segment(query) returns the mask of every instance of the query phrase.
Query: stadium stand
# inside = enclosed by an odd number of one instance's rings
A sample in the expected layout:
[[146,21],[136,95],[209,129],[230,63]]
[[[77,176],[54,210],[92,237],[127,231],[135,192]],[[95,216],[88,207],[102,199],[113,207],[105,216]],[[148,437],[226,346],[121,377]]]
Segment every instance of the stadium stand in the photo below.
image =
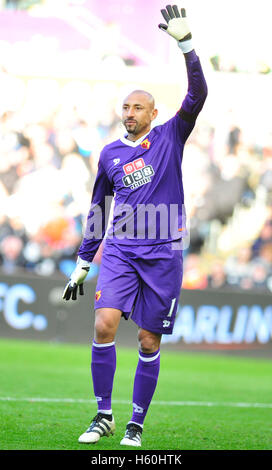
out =
[[[5,274],[26,271],[45,276],[69,274],[81,239],[85,216],[88,210],[97,168],[99,152],[105,144],[119,137],[122,131],[114,97],[115,86],[110,81],[103,87],[103,100],[98,85],[89,85],[86,80],[69,80],[51,76],[35,77],[18,72],[18,44],[12,45],[7,41],[0,41],[1,58],[0,85],[3,97],[0,108],[0,268]],[[272,291],[272,129],[267,121],[265,128],[259,123],[252,135],[248,126],[248,110],[240,101],[238,114],[228,105],[217,106],[217,96],[211,93],[210,102],[189,139],[184,157],[183,168],[188,219],[190,223],[190,244],[184,255],[184,274],[183,287],[188,289],[223,288],[265,291]],[[231,86],[233,91],[238,81],[240,89],[247,86],[248,74],[221,71],[212,57],[208,77],[219,87]],[[253,89],[260,90],[267,76],[254,74]],[[134,64],[133,59],[120,55],[118,65],[127,68]],[[173,104],[164,103],[165,117],[173,112]],[[103,246],[94,260],[98,266]],[[14,2],[6,2],[10,9]],[[254,123],[258,123],[258,117],[254,116]],[[33,57],[25,58],[30,63]]]

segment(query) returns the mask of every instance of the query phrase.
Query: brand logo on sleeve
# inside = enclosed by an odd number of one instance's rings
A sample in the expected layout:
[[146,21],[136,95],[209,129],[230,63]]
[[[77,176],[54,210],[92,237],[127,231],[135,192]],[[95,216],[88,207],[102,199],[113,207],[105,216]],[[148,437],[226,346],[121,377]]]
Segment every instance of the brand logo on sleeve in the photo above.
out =
[[146,165],[143,158],[139,158],[124,165],[123,168],[125,175],[122,179],[123,183],[125,187],[130,187],[131,191],[143,185],[151,182],[151,178],[154,174],[153,166],[149,165]]

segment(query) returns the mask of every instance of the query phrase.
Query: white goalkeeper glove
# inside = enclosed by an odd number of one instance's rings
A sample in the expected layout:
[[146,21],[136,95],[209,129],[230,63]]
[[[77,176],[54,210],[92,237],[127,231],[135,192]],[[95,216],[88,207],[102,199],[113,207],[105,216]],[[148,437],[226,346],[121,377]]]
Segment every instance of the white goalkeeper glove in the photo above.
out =
[[84,296],[83,283],[89,271],[91,263],[82,259],[78,256],[76,267],[72,273],[68,283],[65,287],[62,298],[67,301],[69,300],[72,294],[72,300],[77,300],[77,291],[79,287],[79,294]]
[[184,53],[190,52],[193,48],[192,41],[192,35],[186,19],[186,12],[184,8],[181,8],[181,15],[179,12],[177,5],[167,5],[166,9],[160,10],[167,24],[158,24],[159,28],[167,33],[178,41],[178,45]]

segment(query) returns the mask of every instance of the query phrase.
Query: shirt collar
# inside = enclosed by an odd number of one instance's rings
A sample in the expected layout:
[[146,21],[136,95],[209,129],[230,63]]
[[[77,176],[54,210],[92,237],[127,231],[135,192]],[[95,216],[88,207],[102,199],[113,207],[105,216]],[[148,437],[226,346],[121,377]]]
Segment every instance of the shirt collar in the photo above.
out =
[[145,134],[146,135],[140,137],[139,139],[134,142],[135,141],[131,141],[126,138],[128,134],[124,134],[124,136],[120,138],[121,142],[128,146],[135,147],[137,146],[149,135],[150,131],[149,132]]

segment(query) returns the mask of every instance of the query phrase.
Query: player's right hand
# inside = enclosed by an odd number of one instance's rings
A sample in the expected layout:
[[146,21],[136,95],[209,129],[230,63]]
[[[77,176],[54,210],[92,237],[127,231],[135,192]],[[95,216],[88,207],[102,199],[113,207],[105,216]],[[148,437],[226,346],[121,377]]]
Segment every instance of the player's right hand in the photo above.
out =
[[83,283],[89,271],[91,263],[82,259],[78,257],[77,264],[75,269],[72,273],[68,282],[64,289],[62,298],[67,301],[71,298],[73,300],[77,300],[77,292],[79,288],[79,295],[84,295]]

